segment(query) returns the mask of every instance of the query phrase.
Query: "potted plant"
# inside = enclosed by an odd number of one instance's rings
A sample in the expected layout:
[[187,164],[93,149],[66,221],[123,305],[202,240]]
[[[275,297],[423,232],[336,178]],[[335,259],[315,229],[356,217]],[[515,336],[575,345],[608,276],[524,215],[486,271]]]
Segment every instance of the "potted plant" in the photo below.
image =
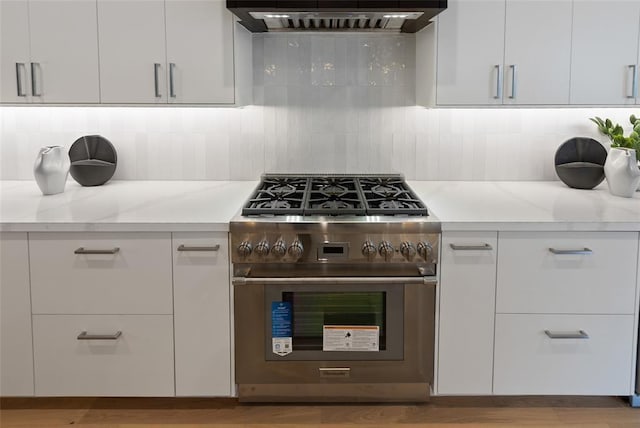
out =
[[632,129],[628,136],[624,136],[624,130],[622,126],[618,124],[614,124],[610,119],[602,119],[598,117],[589,119],[596,124],[601,133],[608,136],[611,141],[611,148],[605,164],[605,174],[610,192],[615,195],[626,197],[632,197],[635,191],[640,189],[640,119],[633,115],[631,115],[629,120],[632,126]]

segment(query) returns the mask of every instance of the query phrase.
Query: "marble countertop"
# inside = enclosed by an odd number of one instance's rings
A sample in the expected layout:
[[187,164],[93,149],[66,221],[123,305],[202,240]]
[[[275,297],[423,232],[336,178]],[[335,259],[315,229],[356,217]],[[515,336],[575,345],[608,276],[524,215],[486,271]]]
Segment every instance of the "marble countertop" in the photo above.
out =
[[[1,181],[0,186],[0,231],[202,231],[228,231],[230,219],[236,215],[256,185],[256,181],[112,181],[100,187],[83,187],[69,180],[65,193],[43,197],[34,181]],[[593,190],[570,189],[560,182],[443,182],[409,181],[410,185],[427,206],[431,214],[441,222],[443,230],[521,230],[640,231],[640,191],[631,199],[610,196],[605,183]]]

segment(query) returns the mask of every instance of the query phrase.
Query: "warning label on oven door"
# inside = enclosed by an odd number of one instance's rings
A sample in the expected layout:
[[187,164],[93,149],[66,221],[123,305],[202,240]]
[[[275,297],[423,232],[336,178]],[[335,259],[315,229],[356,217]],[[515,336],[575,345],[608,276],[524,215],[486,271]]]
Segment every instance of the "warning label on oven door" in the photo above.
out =
[[272,353],[283,356],[290,354],[292,351],[292,321],[291,304],[288,302],[271,302],[272,318]]
[[323,351],[371,351],[375,352],[379,351],[379,326],[343,326],[323,325]]

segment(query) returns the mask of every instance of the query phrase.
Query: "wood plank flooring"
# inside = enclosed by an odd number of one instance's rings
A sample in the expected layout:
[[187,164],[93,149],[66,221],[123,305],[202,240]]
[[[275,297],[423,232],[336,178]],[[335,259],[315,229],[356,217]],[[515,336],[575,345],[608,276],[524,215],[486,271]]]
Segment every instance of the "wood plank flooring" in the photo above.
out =
[[342,404],[301,405],[297,404],[240,404],[234,399],[131,398],[0,398],[0,428],[67,428],[71,425],[83,428],[195,428],[362,428],[392,427],[399,428],[482,428],[497,427],[550,428],[640,428],[640,409],[630,408],[626,399],[621,397],[434,397],[430,403],[413,405],[381,404],[360,405]]

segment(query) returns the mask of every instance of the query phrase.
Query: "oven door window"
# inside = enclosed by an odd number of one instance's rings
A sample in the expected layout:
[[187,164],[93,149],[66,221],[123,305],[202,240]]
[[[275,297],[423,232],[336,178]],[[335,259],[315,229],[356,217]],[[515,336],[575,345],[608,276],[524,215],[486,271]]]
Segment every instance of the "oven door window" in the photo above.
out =
[[[268,339],[265,347],[267,360],[279,360],[283,359],[296,360],[373,360],[402,359],[403,323],[403,309],[404,305],[403,288],[402,284],[391,284],[385,287],[376,284],[370,286],[344,287],[331,285],[286,287],[275,285],[266,287],[266,304],[270,309],[273,302],[286,302],[290,308],[291,318],[292,352],[285,356],[273,354],[271,338],[272,327],[271,310],[267,311],[268,319],[266,330]],[[347,350],[346,345],[361,343],[366,339],[372,339],[367,341],[367,350]],[[342,343],[338,335],[346,333],[351,338]],[[328,339],[330,333],[334,340]],[[374,346],[368,346],[377,341]]]

